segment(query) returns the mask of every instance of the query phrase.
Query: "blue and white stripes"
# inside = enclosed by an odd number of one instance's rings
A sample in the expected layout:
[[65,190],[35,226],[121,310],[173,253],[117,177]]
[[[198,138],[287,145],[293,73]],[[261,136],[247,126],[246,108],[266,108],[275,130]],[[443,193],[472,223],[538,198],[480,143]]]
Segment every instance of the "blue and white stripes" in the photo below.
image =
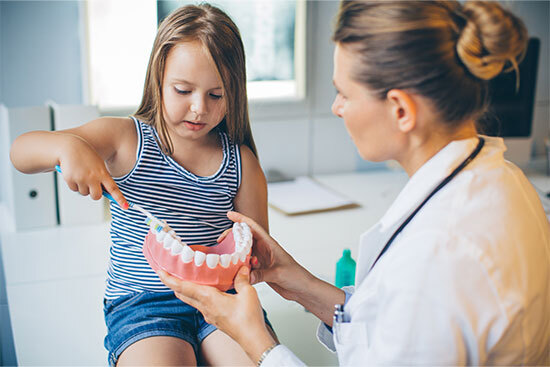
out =
[[[159,219],[165,219],[187,245],[213,245],[220,234],[226,229],[231,227],[232,223],[226,216],[226,212],[233,209],[233,200],[240,185],[241,175],[241,166],[239,146],[233,144],[225,133],[219,132],[223,150],[223,161],[219,169],[214,175],[207,177],[200,177],[186,170],[162,152],[158,144],[158,136],[152,127],[134,119],[138,134],[137,162],[133,170],[124,177],[114,179],[128,201],[136,203]],[[123,210],[115,203],[110,203],[112,217],[110,261],[105,298],[112,299],[131,292],[150,291],[168,291],[148,264],[142,253],[143,242],[148,230],[144,215],[135,210]]]

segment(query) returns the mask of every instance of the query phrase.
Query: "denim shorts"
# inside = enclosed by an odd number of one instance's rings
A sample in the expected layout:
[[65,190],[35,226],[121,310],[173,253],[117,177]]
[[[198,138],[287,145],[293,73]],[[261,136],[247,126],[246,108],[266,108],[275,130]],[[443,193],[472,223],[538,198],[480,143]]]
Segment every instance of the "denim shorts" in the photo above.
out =
[[[136,292],[110,300],[104,300],[104,310],[105,320],[108,331],[104,341],[105,348],[109,351],[108,360],[110,365],[115,366],[119,357],[125,349],[134,343],[142,339],[155,336],[169,336],[183,339],[193,347],[197,361],[200,343],[210,334],[218,328],[207,323],[199,311],[178,299],[173,292]],[[264,317],[267,325],[271,326],[264,310]],[[235,293],[233,289],[228,293]]]

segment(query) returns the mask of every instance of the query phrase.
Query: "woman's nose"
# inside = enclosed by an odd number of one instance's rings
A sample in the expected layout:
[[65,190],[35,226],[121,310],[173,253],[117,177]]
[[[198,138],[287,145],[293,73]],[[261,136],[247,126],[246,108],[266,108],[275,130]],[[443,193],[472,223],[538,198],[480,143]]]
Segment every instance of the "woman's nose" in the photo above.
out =
[[332,113],[337,116],[341,118],[342,118],[341,107],[342,109],[341,99],[339,95],[336,95],[336,96],[331,107]]

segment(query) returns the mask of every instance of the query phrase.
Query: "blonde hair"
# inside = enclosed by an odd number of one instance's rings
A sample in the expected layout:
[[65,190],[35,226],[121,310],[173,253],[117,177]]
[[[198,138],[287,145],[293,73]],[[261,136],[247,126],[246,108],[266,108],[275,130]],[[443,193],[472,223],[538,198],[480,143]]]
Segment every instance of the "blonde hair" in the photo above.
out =
[[456,1],[342,1],[337,19],[333,40],[353,50],[357,56],[356,69],[353,78],[365,85],[380,98],[385,98],[388,91],[392,89],[409,90],[429,98],[444,121],[455,125],[471,118],[478,120],[488,108],[488,80],[513,67],[518,72],[518,63],[526,53],[527,31],[521,20],[494,1],[470,1],[462,5]]
[[227,109],[226,115],[217,128],[227,133],[233,143],[247,145],[257,157],[257,150],[252,136],[249,119],[246,85],[246,75],[244,46],[238,29],[229,16],[219,9],[208,4],[182,6],[168,15],[160,24],[153,46],[147,69],[142,100],[134,116],[152,126],[158,131],[163,150],[170,155],[174,153],[173,144],[169,136],[163,112],[162,95],[162,83],[167,55],[174,46],[181,42],[200,41],[210,54],[214,62],[222,80]]

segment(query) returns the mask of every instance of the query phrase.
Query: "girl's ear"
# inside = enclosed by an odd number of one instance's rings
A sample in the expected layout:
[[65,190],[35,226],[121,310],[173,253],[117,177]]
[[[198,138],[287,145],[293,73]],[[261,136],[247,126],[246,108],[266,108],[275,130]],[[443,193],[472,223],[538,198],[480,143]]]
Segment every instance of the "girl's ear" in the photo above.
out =
[[415,102],[407,92],[397,89],[393,89],[387,92],[387,99],[390,105],[392,116],[397,123],[397,127],[401,132],[406,133],[410,132],[416,127],[417,117],[417,107]]

